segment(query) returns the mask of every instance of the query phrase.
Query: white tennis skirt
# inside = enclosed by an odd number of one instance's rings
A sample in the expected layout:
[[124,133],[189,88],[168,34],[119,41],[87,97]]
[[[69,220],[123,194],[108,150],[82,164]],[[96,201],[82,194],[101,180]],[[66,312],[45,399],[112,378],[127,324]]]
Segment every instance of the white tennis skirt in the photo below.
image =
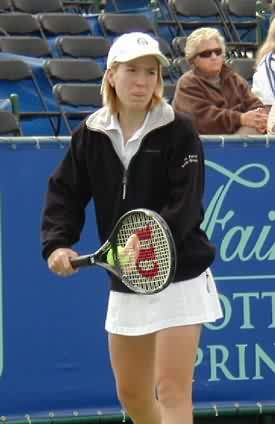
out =
[[166,289],[158,293],[151,295],[143,295],[110,291],[105,326],[106,331],[110,333],[128,336],[136,336],[148,334],[170,327],[210,322],[217,320],[223,316],[222,310],[215,284],[211,271],[208,269],[196,278],[175,283],[170,284]]

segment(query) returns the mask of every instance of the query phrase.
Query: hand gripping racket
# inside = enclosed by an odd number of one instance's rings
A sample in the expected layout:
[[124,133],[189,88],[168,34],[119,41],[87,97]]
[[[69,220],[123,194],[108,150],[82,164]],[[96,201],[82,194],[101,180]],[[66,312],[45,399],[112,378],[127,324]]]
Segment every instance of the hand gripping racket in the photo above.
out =
[[71,264],[73,268],[97,265],[102,267],[117,276],[128,288],[136,293],[145,294],[151,294],[159,292],[169,285],[172,280],[173,280],[176,268],[176,250],[174,241],[170,230],[166,222],[160,215],[153,211],[145,209],[135,209],[124,214],[117,222],[108,240],[95,252],[87,255],[71,258]]

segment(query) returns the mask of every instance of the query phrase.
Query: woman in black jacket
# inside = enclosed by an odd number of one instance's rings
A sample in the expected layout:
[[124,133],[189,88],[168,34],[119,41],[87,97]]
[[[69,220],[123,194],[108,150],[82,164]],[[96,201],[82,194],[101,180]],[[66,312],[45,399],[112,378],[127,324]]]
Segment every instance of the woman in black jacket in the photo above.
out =
[[85,208],[90,200],[94,200],[99,233],[102,243],[106,240],[118,218],[126,211],[137,208],[148,208],[156,211],[166,220],[173,234],[177,248],[178,264],[174,283],[162,292],[149,296],[133,294],[117,279],[112,279],[105,327],[108,332],[111,361],[116,381],[118,397],[135,424],[192,424],[192,385],[193,371],[202,323],[212,321],[222,316],[215,285],[209,269],[214,259],[215,250],[200,227],[203,217],[202,201],[204,182],[204,162],[201,142],[187,116],[175,114],[172,108],[163,98],[163,84],[160,67],[169,63],[160,51],[157,41],[144,33],[130,33],[119,37],[112,46],[108,55],[107,68],[102,84],[103,107],[89,117],[73,135],[70,149],[50,180],[42,224],[43,256],[47,259],[50,270],[64,277],[75,273],[70,264],[70,257],[78,256],[72,246],[79,239],[84,222]]

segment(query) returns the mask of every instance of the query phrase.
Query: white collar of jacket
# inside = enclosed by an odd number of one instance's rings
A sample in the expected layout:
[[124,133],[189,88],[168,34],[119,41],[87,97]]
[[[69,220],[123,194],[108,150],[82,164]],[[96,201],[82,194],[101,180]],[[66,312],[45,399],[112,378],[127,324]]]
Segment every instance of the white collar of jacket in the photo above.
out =
[[[146,118],[146,133],[148,133],[155,129],[166,125],[174,120],[175,114],[173,108],[167,102],[163,101],[152,109],[149,114]],[[114,124],[113,115],[107,106],[101,108],[87,118],[86,122],[87,129],[105,132],[112,129]]]

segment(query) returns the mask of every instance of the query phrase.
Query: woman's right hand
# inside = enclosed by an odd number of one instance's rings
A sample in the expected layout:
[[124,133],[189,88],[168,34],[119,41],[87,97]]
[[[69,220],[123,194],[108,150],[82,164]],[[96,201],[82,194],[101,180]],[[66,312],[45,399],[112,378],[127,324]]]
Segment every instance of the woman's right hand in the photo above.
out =
[[249,112],[243,113],[241,114],[240,123],[241,121],[241,126],[245,126],[257,129],[257,131],[261,133],[265,133],[267,128],[267,121],[268,115],[267,111],[263,108],[256,108],[258,109],[247,111]]
[[275,103],[274,103],[271,108],[269,112],[269,114],[267,124],[267,133],[271,135],[274,135],[275,133]]
[[48,258],[48,266],[51,271],[55,273],[59,276],[63,276],[63,277],[71,275],[76,272],[77,272],[77,269],[72,268],[70,261],[70,258],[79,256],[78,255],[78,253],[73,250],[69,248],[58,248],[52,252]]

